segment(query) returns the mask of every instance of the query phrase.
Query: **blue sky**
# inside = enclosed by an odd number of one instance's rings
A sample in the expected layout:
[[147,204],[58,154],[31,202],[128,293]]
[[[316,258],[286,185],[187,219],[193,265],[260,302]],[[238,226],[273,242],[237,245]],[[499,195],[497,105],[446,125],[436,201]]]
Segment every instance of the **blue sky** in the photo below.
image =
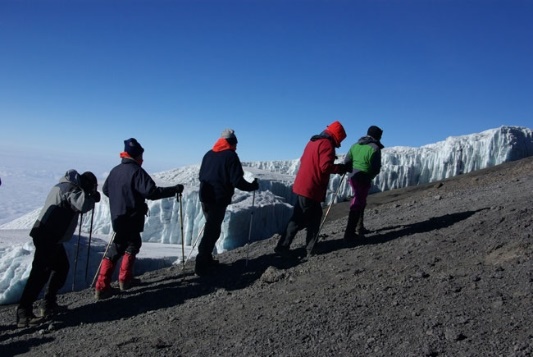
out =
[[116,164],[125,138],[136,137],[145,148],[145,167],[152,172],[198,163],[226,127],[234,128],[239,140],[238,154],[243,161],[298,159],[310,136],[323,130],[331,121],[340,120],[349,135],[338,152],[343,154],[372,124],[384,128],[384,146],[419,146],[504,125],[533,126],[533,1],[508,0],[426,0],[318,1],[294,0],[214,1],[192,0],[161,1],[3,0],[0,4],[0,144],[37,153],[70,154]]

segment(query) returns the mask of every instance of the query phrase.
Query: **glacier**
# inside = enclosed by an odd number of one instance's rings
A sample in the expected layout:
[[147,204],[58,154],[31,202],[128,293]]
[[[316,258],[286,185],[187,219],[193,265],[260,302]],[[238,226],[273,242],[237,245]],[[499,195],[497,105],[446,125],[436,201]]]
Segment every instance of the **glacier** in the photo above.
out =
[[[409,147],[390,147],[382,150],[382,171],[373,182],[372,192],[384,191],[432,182],[533,155],[533,134],[531,128],[503,126],[476,134],[448,138],[443,141],[417,148]],[[145,222],[145,230],[142,235],[144,243],[135,268],[137,274],[175,264],[182,263],[197,253],[197,246],[204,222],[198,195],[199,183],[198,179],[199,165],[192,165],[151,175],[158,185],[165,186],[180,183],[186,185],[182,197],[148,202],[150,213]],[[216,245],[217,253],[243,246],[250,242],[267,238],[283,230],[290,217],[295,197],[291,189],[299,164],[299,159],[282,161],[254,162],[243,162],[246,180],[259,179],[260,189],[254,193],[236,191],[223,223],[221,236]],[[28,234],[39,213],[39,208],[0,226],[0,304],[15,303],[19,299],[30,271],[34,248]],[[106,246],[112,236],[108,199],[102,194],[102,200],[93,211],[84,215],[82,221],[81,236],[77,230],[74,238],[65,244],[72,265],[77,249],[81,249],[80,260],[77,271],[72,267],[66,285],[60,292],[68,291],[77,282],[76,290],[88,287],[97,269]],[[325,205],[346,200],[351,197],[351,189],[345,179],[338,175],[332,175],[330,181]],[[86,263],[89,270],[89,282],[83,273]],[[92,244],[87,243],[92,220]],[[338,162],[342,162],[344,155],[338,152]]]
[[[376,192],[429,183],[533,155],[533,134],[531,129],[523,127],[503,126],[478,133],[447,138],[443,141],[419,147],[391,147],[382,149],[382,171],[373,181],[372,192]],[[242,162],[246,179],[259,178],[260,189],[254,193],[236,191],[232,203],[228,208],[223,224],[221,236],[216,245],[217,253],[243,246],[250,241],[262,240],[282,231],[290,217],[295,197],[291,189],[299,164],[299,159],[282,161]],[[185,190],[180,200],[173,198],[154,201],[147,201],[150,209],[142,236],[145,242],[173,244],[183,244],[194,250],[202,231],[204,220],[198,193],[199,183],[198,179],[199,165],[192,165],[163,172],[151,174],[155,181],[162,186],[177,182],[185,184]],[[93,219],[93,233],[100,235],[112,234],[108,201],[104,195],[93,212],[84,216],[81,230],[88,233]],[[347,181],[338,175],[332,175],[330,181],[325,205],[346,200],[351,197],[351,189]],[[30,229],[40,210],[36,210],[20,218],[2,225],[0,229]],[[342,162],[344,155],[338,152],[338,162]],[[180,233],[183,228],[183,239]],[[346,143],[346,151],[350,144]]]

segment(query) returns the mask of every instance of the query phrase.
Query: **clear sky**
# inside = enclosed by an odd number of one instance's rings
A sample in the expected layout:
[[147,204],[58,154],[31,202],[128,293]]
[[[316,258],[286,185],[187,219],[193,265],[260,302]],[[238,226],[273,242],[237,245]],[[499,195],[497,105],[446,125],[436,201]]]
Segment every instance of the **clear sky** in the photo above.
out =
[[419,146],[504,125],[533,126],[533,1],[505,0],[328,0],[278,0],[219,1],[190,0],[160,1],[4,0],[0,2],[0,144],[37,152],[49,151],[117,160],[125,138],[136,137],[145,148],[145,166],[153,172],[198,163],[226,127],[235,129],[239,141],[238,152],[242,161],[298,159],[310,136],[323,130],[331,121],[340,120],[349,135],[338,152],[343,154],[372,124],[384,128],[384,146]]

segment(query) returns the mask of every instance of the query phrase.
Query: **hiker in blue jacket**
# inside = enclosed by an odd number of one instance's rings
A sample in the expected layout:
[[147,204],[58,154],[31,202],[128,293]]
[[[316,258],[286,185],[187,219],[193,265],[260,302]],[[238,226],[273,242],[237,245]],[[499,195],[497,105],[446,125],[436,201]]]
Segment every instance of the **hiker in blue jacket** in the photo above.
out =
[[168,187],[158,187],[150,176],[142,167],[144,149],[134,137],[124,141],[125,149],[120,155],[121,163],[112,169],[103,186],[103,193],[109,198],[109,202],[113,229],[115,233],[114,238],[102,260],[95,288],[95,296],[97,300],[109,298],[113,293],[110,285],[113,273],[118,260],[122,257],[119,274],[119,287],[121,291],[127,290],[131,287],[133,280],[133,268],[136,256],[139,252],[142,244],[141,232],[144,230],[145,216],[148,212],[148,206],[144,199],[156,200],[170,197],[182,192],[184,188],[181,184]]

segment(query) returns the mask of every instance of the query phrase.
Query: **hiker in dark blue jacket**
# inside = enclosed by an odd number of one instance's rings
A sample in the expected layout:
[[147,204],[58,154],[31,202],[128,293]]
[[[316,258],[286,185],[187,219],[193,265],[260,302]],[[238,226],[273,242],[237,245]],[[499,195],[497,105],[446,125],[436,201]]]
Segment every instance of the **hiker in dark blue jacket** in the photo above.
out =
[[120,155],[122,159],[121,163],[112,169],[103,186],[103,193],[109,198],[112,226],[115,233],[114,238],[103,258],[96,285],[95,296],[97,300],[108,298],[113,294],[110,285],[113,272],[117,261],[122,257],[119,275],[119,286],[121,291],[130,289],[133,278],[133,267],[136,256],[139,252],[142,244],[141,233],[144,229],[145,216],[148,211],[148,206],[144,199],[156,200],[173,196],[182,192],[184,187],[180,184],[169,187],[158,187],[150,176],[142,167],[144,148],[133,138],[124,141],[125,149]]
[[218,263],[212,256],[213,249],[221,233],[221,227],[227,207],[231,202],[235,189],[246,191],[253,191],[259,188],[257,179],[250,183],[244,179],[244,172],[239,158],[235,150],[238,142],[233,129],[225,129],[211,150],[204,155],[199,172],[200,188],[199,194],[203,212],[206,219],[204,230],[198,249],[195,266],[195,273],[200,276],[207,274],[210,268]]

